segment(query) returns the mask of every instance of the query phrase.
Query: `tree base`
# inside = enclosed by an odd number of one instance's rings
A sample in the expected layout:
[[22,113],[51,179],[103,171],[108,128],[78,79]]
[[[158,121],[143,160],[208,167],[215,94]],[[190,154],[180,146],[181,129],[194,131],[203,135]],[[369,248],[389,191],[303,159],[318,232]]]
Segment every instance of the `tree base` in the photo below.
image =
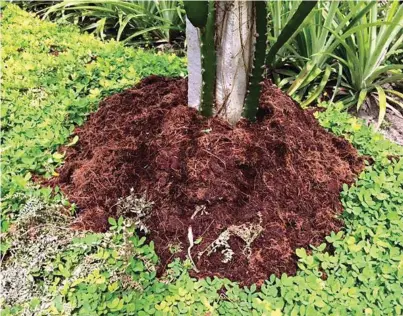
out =
[[[218,118],[204,119],[194,109],[187,107],[187,80],[149,77],[133,88],[105,99],[96,113],[92,114],[85,125],[76,129],[79,141],[76,146],[67,148],[66,161],[59,171],[60,176],[52,180],[81,209],[75,227],[81,229],[106,230],[108,216],[115,216],[117,199],[129,196],[131,187],[138,196],[146,195],[147,199],[155,203],[149,218],[144,222],[150,231],[149,239],[155,242],[156,251],[161,260],[160,273],[164,272],[168,265],[175,257],[186,258],[189,245],[188,232],[190,226],[195,240],[201,241],[190,250],[199,272],[194,274],[199,277],[212,276],[226,277],[246,285],[253,283],[261,284],[271,274],[295,274],[297,269],[296,248],[320,244],[331,231],[338,231],[343,223],[335,217],[343,211],[339,196],[343,183],[351,184],[364,167],[363,159],[348,142],[329,133],[319,126],[315,119],[269,82],[265,82],[260,100],[259,121],[254,124],[242,120],[234,127]],[[221,248],[212,251],[214,241],[225,231],[231,232],[228,244],[233,254],[226,264],[222,261],[230,255]],[[244,241],[249,238],[250,251]]]

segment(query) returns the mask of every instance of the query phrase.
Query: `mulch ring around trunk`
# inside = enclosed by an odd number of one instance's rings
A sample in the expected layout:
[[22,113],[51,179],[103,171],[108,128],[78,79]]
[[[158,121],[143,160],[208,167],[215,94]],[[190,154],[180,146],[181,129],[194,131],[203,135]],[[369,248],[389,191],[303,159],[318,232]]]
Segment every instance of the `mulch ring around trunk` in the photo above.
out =
[[295,275],[297,267],[296,248],[320,244],[331,231],[339,231],[343,224],[337,217],[342,211],[339,195],[343,183],[351,184],[364,167],[364,161],[347,141],[331,134],[319,126],[312,114],[305,112],[294,102],[268,81],[264,82],[260,101],[259,120],[253,124],[242,120],[234,128],[219,118],[204,119],[195,109],[187,107],[187,81],[183,79],[170,79],[150,76],[133,88],[107,98],[101,103],[99,111],[91,115],[86,124],[75,131],[79,138],[77,146],[67,148],[65,163],[59,170],[59,177],[52,179],[51,184],[60,186],[71,202],[76,203],[81,211],[74,228],[104,231],[108,226],[108,217],[119,216],[134,205],[146,204],[141,197],[154,203],[152,207],[139,212],[131,210],[141,226],[147,226],[149,239],[154,241],[156,251],[160,258],[160,273],[164,272],[168,265],[175,257],[186,258],[189,245],[188,233],[190,228],[196,243],[190,251],[199,272],[191,272],[198,277],[215,276],[226,277],[246,285],[253,283],[261,284],[271,273]]

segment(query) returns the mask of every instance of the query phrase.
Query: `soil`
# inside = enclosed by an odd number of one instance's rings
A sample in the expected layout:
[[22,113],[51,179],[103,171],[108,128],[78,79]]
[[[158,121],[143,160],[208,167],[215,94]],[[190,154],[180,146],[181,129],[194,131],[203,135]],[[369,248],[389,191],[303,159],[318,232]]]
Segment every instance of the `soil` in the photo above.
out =
[[[65,163],[59,170],[60,176],[51,180],[81,209],[74,228],[104,231],[108,226],[107,217],[116,216],[116,203],[119,198],[128,196],[132,187],[139,196],[144,195],[155,203],[150,217],[146,222],[160,260],[159,272],[163,273],[174,257],[186,258],[188,245],[188,230],[191,226],[195,240],[202,238],[190,251],[200,273],[192,272],[197,277],[215,276],[226,277],[246,285],[253,283],[261,284],[271,273],[294,275],[297,269],[295,249],[320,244],[331,231],[339,231],[343,224],[338,217],[342,210],[339,194],[343,183],[351,184],[364,167],[363,159],[347,141],[331,134],[320,127],[312,115],[301,108],[268,81],[263,83],[258,122],[252,123],[242,120],[234,127],[218,118],[205,119],[194,109],[187,107],[187,83],[185,79],[170,79],[152,76],[146,79],[133,88],[107,98],[100,105],[99,111],[91,115],[86,124],[74,131],[80,137],[77,146],[67,148]],[[205,253],[199,258],[198,253],[204,250],[226,229],[243,224],[255,227],[256,239],[252,242],[250,254],[245,250],[246,242],[234,235],[228,241],[235,254],[228,263],[222,263],[223,255],[220,249],[209,256]],[[180,250],[172,254],[174,247]]]
[[[403,115],[394,113],[394,112],[387,110],[384,122],[379,130],[380,133],[387,139],[403,147]],[[357,116],[362,119],[364,119],[367,125],[372,125],[374,128],[377,124],[378,118],[378,114],[372,115],[366,113],[362,111],[360,111]]]
[[[387,139],[399,145],[403,146],[403,111],[397,107],[394,108],[394,110],[388,107],[385,116],[384,121],[381,125],[379,132]],[[371,125],[375,128],[377,125],[379,113],[379,106],[375,100],[368,99],[361,107],[358,113],[351,112],[352,114],[357,116],[365,121],[367,125],[371,126]],[[393,89],[391,85],[389,88]],[[395,88],[398,90],[398,87]]]

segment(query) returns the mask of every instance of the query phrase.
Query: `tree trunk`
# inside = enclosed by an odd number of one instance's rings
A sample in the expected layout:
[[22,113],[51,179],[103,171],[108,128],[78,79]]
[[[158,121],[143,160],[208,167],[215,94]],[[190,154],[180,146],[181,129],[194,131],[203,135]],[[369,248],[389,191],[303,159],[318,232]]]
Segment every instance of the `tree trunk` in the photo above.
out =
[[192,23],[186,17],[186,37],[187,45],[188,67],[188,105],[194,108],[199,109],[201,101],[202,73],[201,61],[200,38],[199,29],[192,25]]
[[[216,1],[216,11],[215,46],[217,58],[215,92],[215,114],[220,116],[232,123],[236,123],[241,117],[244,103],[247,92],[249,76],[253,59],[255,38],[254,6],[252,1]],[[188,49],[188,68],[189,74],[188,89],[188,101],[190,106],[199,108],[201,101],[202,75],[200,45],[200,37],[199,30],[195,27],[187,20],[186,30]]]

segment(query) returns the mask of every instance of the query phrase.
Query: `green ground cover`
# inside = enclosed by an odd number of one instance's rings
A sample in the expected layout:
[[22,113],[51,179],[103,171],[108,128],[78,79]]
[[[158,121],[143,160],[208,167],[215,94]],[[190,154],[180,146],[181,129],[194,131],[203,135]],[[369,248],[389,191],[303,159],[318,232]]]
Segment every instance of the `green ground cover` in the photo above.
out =
[[1,124],[2,156],[5,162],[2,167],[2,193],[5,198],[3,207],[10,212],[17,210],[19,206],[12,197],[16,193],[26,189],[33,172],[49,177],[53,174],[55,167],[61,163],[63,156],[56,152],[59,145],[66,143],[75,126],[82,124],[89,113],[95,110],[100,100],[106,96],[132,86],[145,76],[156,74],[164,76],[183,76],[186,71],[185,61],[173,55],[158,55],[140,50],[128,49],[113,41],[104,44],[89,35],[80,34],[75,27],[61,26],[37,19],[13,6],[9,6],[4,10],[1,22],[2,40],[2,109]]
[[59,194],[51,195],[51,191],[32,184],[32,174],[38,174],[47,177],[55,175],[55,168],[63,162],[63,155],[56,152],[60,144],[72,145],[79,140],[70,137],[75,125],[82,124],[89,113],[96,110],[98,102],[104,97],[131,86],[147,75],[181,76],[186,73],[186,61],[173,55],[158,54],[125,48],[116,42],[102,43],[91,36],[82,34],[75,28],[41,21],[12,5],[8,5],[1,17],[2,65],[1,149],[2,153],[2,242],[1,301],[2,315],[18,314],[55,315],[217,315],[401,315],[403,303],[403,157],[403,148],[388,142],[357,120],[342,111],[343,104],[323,104],[326,110],[316,115],[322,125],[336,134],[346,136],[362,154],[373,156],[374,163],[368,166],[352,187],[344,187],[341,197],[344,208],[345,231],[326,237],[329,248],[324,244],[308,252],[303,249],[297,250],[300,270],[296,276],[270,277],[259,290],[254,286],[243,288],[226,279],[195,280],[189,276],[190,262],[174,261],[165,276],[156,278],[157,259],[152,242],[136,236],[130,219],[110,220],[111,228],[105,234],[68,230],[74,208]]

